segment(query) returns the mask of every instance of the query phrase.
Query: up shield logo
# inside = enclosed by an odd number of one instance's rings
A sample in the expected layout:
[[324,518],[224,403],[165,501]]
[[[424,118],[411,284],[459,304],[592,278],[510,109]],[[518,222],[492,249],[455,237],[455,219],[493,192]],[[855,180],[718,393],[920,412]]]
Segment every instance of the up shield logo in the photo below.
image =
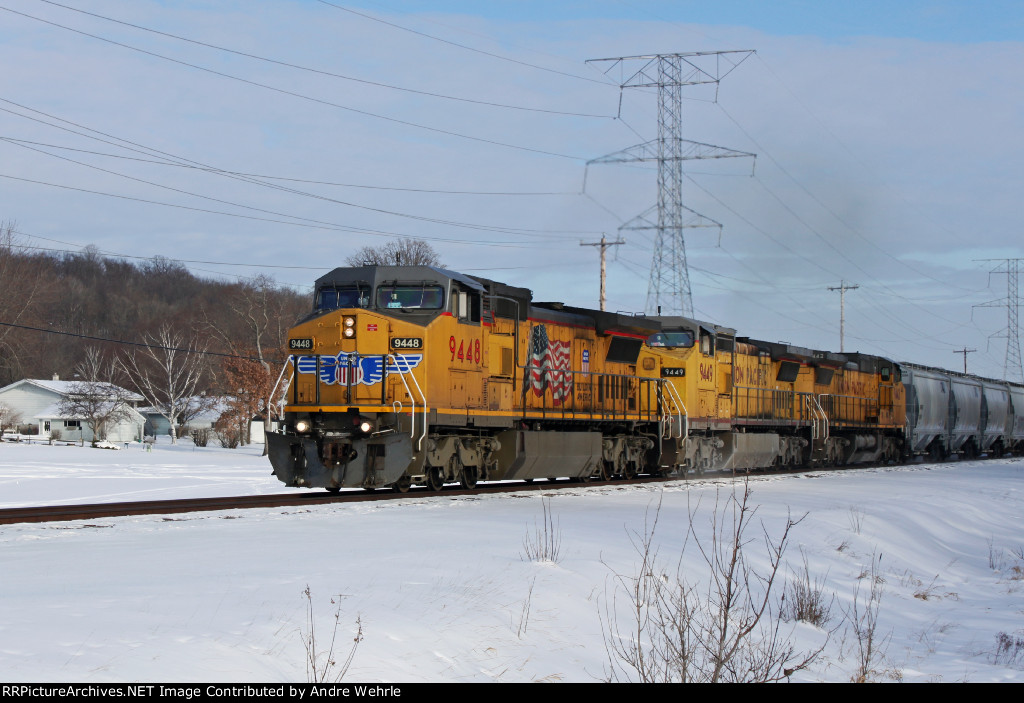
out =
[[[381,356],[355,357],[343,352],[334,357],[320,355],[319,381],[327,385],[348,385],[350,374],[352,385],[373,385],[382,382],[386,360],[388,374],[405,374],[410,372],[420,364],[424,354],[396,354],[386,358]],[[297,360],[297,369],[299,374],[316,374],[317,356],[300,356]]]

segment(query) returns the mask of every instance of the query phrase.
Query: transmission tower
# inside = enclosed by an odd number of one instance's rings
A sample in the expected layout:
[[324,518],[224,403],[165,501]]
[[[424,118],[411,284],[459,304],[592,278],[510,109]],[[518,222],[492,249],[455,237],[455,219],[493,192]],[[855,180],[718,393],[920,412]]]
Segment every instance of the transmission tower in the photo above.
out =
[[1021,304],[1018,285],[1020,265],[1024,259],[1018,258],[1006,259],[983,259],[975,261],[983,261],[1000,262],[989,274],[1007,274],[1007,296],[1003,299],[997,299],[974,307],[1001,307],[1005,305],[1007,309],[1008,320],[1005,335],[1000,333],[993,336],[1007,338],[1006,356],[1004,364],[1004,380],[1011,380],[1024,383],[1024,368],[1022,362],[1018,311]]
[[591,60],[587,63],[605,63],[605,76],[618,72],[620,88],[656,88],[658,97],[658,135],[656,139],[592,160],[587,164],[657,161],[658,183],[658,204],[618,229],[655,229],[656,235],[646,306],[647,313],[658,313],[663,307],[666,313],[693,317],[693,309],[683,230],[688,227],[718,227],[722,226],[683,205],[682,188],[683,177],[682,162],[686,160],[743,157],[756,158],[754,154],[682,139],[682,89],[687,86],[710,84],[716,85],[754,51],[722,51],[625,57]]

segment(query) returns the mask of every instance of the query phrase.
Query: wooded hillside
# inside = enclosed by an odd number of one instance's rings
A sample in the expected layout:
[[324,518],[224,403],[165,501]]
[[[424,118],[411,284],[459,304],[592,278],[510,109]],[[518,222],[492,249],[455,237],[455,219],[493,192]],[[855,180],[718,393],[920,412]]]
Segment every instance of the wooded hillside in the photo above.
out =
[[[21,246],[11,226],[0,227],[0,386],[25,378],[50,378],[55,374],[71,381],[88,348],[98,348],[105,358],[128,355],[134,348],[110,340],[145,343],[168,331],[187,347],[248,357],[266,368],[283,362],[287,328],[310,309],[307,296],[279,284],[265,275],[236,282],[199,278],[178,262],[159,258],[138,263],[104,257],[90,250],[74,254],[37,253]],[[226,378],[225,366],[237,365],[237,360],[204,355],[202,379],[198,389],[212,393],[230,392],[233,379]]]

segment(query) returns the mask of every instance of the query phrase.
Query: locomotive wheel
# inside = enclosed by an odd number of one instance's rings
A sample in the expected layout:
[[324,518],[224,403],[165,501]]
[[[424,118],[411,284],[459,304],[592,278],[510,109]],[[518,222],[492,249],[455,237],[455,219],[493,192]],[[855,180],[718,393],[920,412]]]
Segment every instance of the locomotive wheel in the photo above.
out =
[[479,471],[477,467],[463,467],[460,476],[460,484],[463,489],[470,490],[474,489],[477,485],[479,476]]
[[609,481],[613,473],[613,470],[611,466],[611,462],[602,461],[600,470],[598,474],[595,478],[601,481]]
[[622,477],[626,480],[632,480],[636,478],[637,472],[635,464],[632,462],[627,461],[624,466]]
[[325,490],[330,493],[335,494],[339,493],[340,491],[340,487],[325,487]]
[[410,490],[411,484],[411,479],[407,475],[403,475],[391,486],[393,491],[399,493],[406,493]]
[[444,477],[442,473],[442,469],[439,467],[430,467],[428,470],[428,487],[434,491],[442,491],[444,484]]

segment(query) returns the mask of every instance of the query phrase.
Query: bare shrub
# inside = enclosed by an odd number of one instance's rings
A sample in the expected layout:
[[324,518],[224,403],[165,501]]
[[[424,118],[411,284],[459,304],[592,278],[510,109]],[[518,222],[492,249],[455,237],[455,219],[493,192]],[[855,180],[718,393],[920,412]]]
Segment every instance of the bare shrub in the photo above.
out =
[[543,514],[541,527],[536,525],[532,535],[528,533],[524,538],[522,558],[526,561],[557,563],[560,559],[561,541],[561,532],[550,508],[550,499],[542,499],[542,508]]
[[227,448],[236,448],[240,445],[242,437],[242,431],[232,418],[222,416],[214,423],[214,429],[221,446]]
[[1024,546],[1019,546],[1013,549],[1007,549],[997,548],[994,543],[994,539],[990,539],[988,543],[988,560],[989,568],[1002,574],[1011,580],[1024,580]]
[[883,635],[878,629],[878,620],[885,581],[878,572],[881,557],[873,554],[870,566],[864,570],[858,580],[869,579],[869,586],[867,596],[862,599],[860,583],[855,584],[851,608],[845,613],[848,624],[853,636],[857,668],[851,680],[855,683],[863,683],[884,679],[900,679],[900,673],[893,668],[886,668],[886,650],[891,640],[892,630]]
[[302,635],[302,639],[306,652],[306,670],[308,683],[337,683],[343,680],[353,662],[358,646],[364,637],[360,616],[356,618],[356,630],[351,647],[344,661],[339,664],[336,660],[336,645],[341,612],[340,595],[337,602],[332,596],[331,604],[337,606],[333,615],[334,622],[330,634],[330,640],[325,650],[317,639],[313,603],[310,589],[308,584],[303,592],[307,600],[306,628]]
[[795,578],[791,578],[785,592],[781,614],[784,619],[791,621],[796,620],[809,623],[818,627],[826,627],[832,618],[831,608],[835,598],[834,593],[827,603],[824,591],[824,582],[827,577],[819,577],[812,580],[806,553],[802,553],[803,568]]
[[211,432],[210,428],[197,428],[190,431],[193,442],[196,447],[207,447]]
[[[630,533],[630,539],[641,560],[636,575],[614,573],[612,594],[606,596],[600,618],[609,661],[608,680],[652,682],[777,682],[810,665],[826,646],[809,652],[797,652],[790,639],[782,633],[779,609],[774,606],[773,590],[791,530],[801,521],[787,518],[781,537],[773,540],[762,523],[763,544],[770,564],[761,572],[753,570],[744,552],[753,541],[745,535],[757,510],[750,505],[751,488],[746,483],[740,497],[734,491],[727,498],[718,493],[712,514],[710,542],[702,544],[695,531],[696,508],[690,508],[687,536],[673,571],[666,569],[654,541],[661,506],[645,516],[644,531]],[[683,556],[692,542],[711,575],[705,585],[689,581],[683,576]],[[629,619],[619,619],[617,605],[620,597],[627,599]]]
[[1024,631],[1019,631],[1012,635],[1005,632],[999,632],[996,636],[996,646],[990,657],[993,664],[1018,669],[1024,669]]
[[532,596],[536,581],[536,576],[531,580],[527,594],[524,600],[520,611],[518,624],[516,626],[516,633],[519,640],[526,633],[529,622],[530,613],[532,605]]
[[866,514],[864,510],[858,506],[849,507],[848,516],[849,522],[851,529],[854,533],[859,535],[861,532]]

